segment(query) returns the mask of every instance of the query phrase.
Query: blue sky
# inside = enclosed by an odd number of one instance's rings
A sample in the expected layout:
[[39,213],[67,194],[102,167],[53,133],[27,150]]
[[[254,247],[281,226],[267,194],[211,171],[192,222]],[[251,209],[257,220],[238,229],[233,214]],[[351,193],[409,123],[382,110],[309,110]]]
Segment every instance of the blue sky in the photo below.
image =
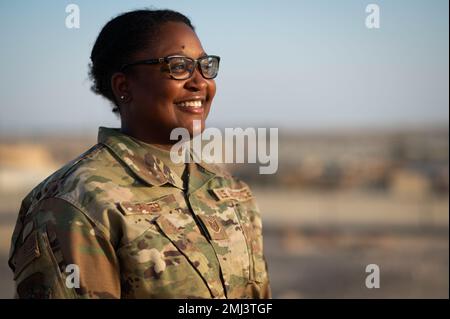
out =
[[[109,1],[0,1],[1,69],[0,133],[69,130],[95,131],[99,125],[118,126],[119,122],[111,110],[107,101],[91,92],[87,74],[90,51],[101,28],[110,18],[125,11],[145,7],[168,8],[180,11],[191,19],[207,52],[222,56],[221,69],[217,81],[217,93],[208,122],[209,126],[264,126],[307,129],[324,129],[336,127],[386,127],[416,125],[448,124],[449,106],[449,83],[448,0],[337,1],[333,0],[283,1]],[[380,29],[367,29],[364,24],[366,16],[365,8],[370,2],[380,5]],[[80,7],[80,29],[65,28],[66,7],[71,2]]]

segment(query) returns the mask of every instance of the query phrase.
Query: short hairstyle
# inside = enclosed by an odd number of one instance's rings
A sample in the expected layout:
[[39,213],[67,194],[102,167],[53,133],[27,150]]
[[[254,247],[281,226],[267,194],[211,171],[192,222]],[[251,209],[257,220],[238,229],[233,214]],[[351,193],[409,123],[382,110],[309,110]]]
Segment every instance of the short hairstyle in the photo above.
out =
[[95,42],[90,56],[91,62],[89,66],[89,76],[93,83],[91,88],[93,92],[102,96],[109,100],[113,106],[112,111],[117,114],[119,111],[117,102],[112,90],[111,83],[111,78],[114,73],[118,71],[123,64],[128,63],[131,56],[138,51],[149,48],[149,43],[156,39],[157,32],[164,23],[169,22],[179,22],[184,23],[194,31],[196,30],[187,17],[180,13],[172,10],[158,10],[144,9],[124,13],[110,20],[102,29]]

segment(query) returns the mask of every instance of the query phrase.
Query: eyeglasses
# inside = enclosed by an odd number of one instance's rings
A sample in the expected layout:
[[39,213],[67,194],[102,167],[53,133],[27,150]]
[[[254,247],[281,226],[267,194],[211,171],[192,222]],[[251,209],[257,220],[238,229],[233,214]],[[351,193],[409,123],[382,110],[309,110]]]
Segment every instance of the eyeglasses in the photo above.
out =
[[127,68],[137,65],[148,64],[146,65],[166,63],[168,67],[170,75],[173,79],[180,80],[185,80],[191,78],[198,64],[200,67],[200,71],[203,77],[207,79],[214,79],[218,74],[220,58],[219,56],[211,55],[204,56],[197,59],[193,59],[188,57],[175,55],[161,58],[142,60],[123,65],[119,71],[123,71]]

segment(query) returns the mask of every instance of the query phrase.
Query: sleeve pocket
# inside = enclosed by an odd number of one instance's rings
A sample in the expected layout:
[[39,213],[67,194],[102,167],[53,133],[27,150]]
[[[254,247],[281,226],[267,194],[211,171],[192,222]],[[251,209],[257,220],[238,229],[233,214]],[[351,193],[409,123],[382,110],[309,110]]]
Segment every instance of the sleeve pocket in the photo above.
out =
[[77,296],[74,290],[66,287],[64,276],[61,272],[55,256],[51,248],[46,229],[33,231],[27,238],[23,245],[17,249],[15,256],[15,264],[14,279],[17,284],[17,294],[19,298],[47,299],[52,298],[74,298]]

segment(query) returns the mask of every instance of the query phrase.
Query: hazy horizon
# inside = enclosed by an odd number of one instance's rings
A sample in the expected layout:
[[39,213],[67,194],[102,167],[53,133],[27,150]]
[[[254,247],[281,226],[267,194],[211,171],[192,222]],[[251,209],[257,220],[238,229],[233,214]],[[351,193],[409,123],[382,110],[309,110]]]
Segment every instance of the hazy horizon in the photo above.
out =
[[367,1],[277,1],[261,3],[257,1],[212,3],[200,1],[193,3],[178,1],[93,1],[74,1],[80,8],[80,29],[67,29],[65,23],[67,2],[26,2],[0,3],[0,29],[2,44],[0,64],[3,75],[0,80],[2,100],[0,104],[0,134],[32,134],[38,132],[96,132],[98,126],[118,127],[120,123],[111,110],[109,102],[91,92],[88,71],[90,50],[101,28],[108,20],[122,12],[143,7],[170,8],[186,14],[192,21],[207,52],[222,56],[221,68],[217,81],[217,92],[207,124],[216,127],[277,127],[281,129],[320,130],[373,127],[381,129],[430,126],[448,126],[449,107],[449,78],[448,1],[405,0],[376,2],[380,7],[380,29],[367,29],[365,25]]

